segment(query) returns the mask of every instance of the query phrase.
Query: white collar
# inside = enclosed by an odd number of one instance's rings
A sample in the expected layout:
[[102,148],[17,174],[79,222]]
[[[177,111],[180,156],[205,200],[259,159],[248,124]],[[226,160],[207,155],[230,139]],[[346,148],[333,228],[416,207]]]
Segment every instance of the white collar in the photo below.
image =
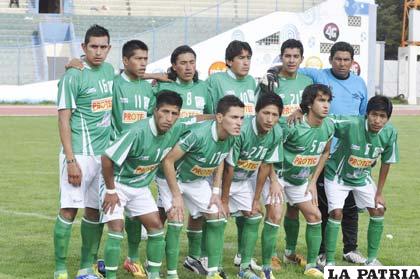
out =
[[149,122],[149,126],[151,130],[153,135],[156,136],[158,135],[158,133],[154,117],[153,115],[151,118],[150,116]]
[[256,117],[254,116],[251,121],[252,123],[252,127],[255,134],[257,136],[259,135],[256,122]]
[[232,78],[236,80],[238,80],[236,76],[232,71],[231,69],[227,69],[226,73]]
[[217,142],[218,140],[217,129],[216,125],[216,121],[213,121],[211,129],[212,138]]

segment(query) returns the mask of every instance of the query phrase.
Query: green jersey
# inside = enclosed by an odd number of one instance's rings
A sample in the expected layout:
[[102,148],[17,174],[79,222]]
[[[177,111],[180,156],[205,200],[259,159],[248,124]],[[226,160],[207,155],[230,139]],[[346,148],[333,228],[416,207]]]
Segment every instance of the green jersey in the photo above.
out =
[[311,127],[307,122],[306,117],[305,116],[302,122],[293,126],[288,126],[284,129],[285,139],[283,144],[284,152],[284,158],[283,165],[280,173],[277,165],[275,166],[276,172],[292,185],[300,186],[307,182],[309,177],[314,171],[319,162],[320,157],[324,150],[328,142],[332,139],[334,131],[334,123],[328,118],[324,119],[319,127]]
[[105,151],[105,155],[111,159],[114,163],[114,180],[120,183],[135,188],[146,187],[153,180],[159,164],[176,143],[173,139],[174,135],[180,134],[185,128],[184,123],[176,122],[170,130],[163,134],[159,135],[155,123],[154,117],[141,120],[129,129],[118,136]]
[[183,103],[180,116],[181,118],[186,117],[192,117],[197,115],[208,114],[212,114],[213,112],[211,100],[209,96],[207,86],[207,82],[201,81],[187,83],[183,83],[178,79],[177,81],[168,83],[169,82],[159,82],[155,89],[156,94],[163,90],[168,90],[173,91],[177,93],[182,97]]
[[214,171],[227,156],[232,148],[235,141],[235,137],[230,136],[226,139],[222,141],[218,139],[215,121],[209,120],[210,121],[205,121],[189,126],[190,130],[181,137],[178,143],[180,147],[185,153],[183,157],[175,163],[175,165],[177,172],[177,178],[182,182],[191,182],[197,180],[203,179],[213,174]]
[[58,110],[65,109],[71,109],[72,113],[70,121],[73,153],[80,155],[101,155],[109,143],[112,102],[112,91],[114,75],[114,70],[112,65],[105,62],[97,67],[91,67],[84,62],[84,70],[68,69],[59,82],[57,101]]
[[213,105],[214,113],[216,112],[217,106],[219,100],[226,95],[234,95],[240,99],[245,105],[245,115],[255,115],[255,102],[256,82],[252,76],[248,75],[242,79],[237,79],[235,75],[231,70],[227,70],[227,72],[221,72],[213,74],[207,79],[208,85],[209,94],[212,100]]
[[250,178],[257,170],[262,162],[267,163],[277,163],[282,161],[282,130],[279,124],[275,125],[272,130],[265,134],[259,134],[256,123],[256,116],[246,117],[241,128],[241,133],[235,142],[232,152],[227,157],[226,162],[230,165],[234,167],[234,174],[233,181],[241,181]]
[[399,156],[397,141],[397,131],[389,122],[377,133],[369,132],[367,121],[364,116],[331,116],[335,125],[335,136],[338,140],[337,149],[328,161],[325,168],[325,177],[331,181],[336,177],[346,185],[353,186],[365,186],[371,182],[371,172],[372,164],[381,156],[382,163],[390,164],[398,162]]
[[150,83],[144,80],[131,80],[124,72],[116,77],[115,77],[113,86],[112,117],[112,130],[113,130],[111,139],[114,139],[118,134],[127,129],[134,123],[151,115],[156,103],[154,94]]

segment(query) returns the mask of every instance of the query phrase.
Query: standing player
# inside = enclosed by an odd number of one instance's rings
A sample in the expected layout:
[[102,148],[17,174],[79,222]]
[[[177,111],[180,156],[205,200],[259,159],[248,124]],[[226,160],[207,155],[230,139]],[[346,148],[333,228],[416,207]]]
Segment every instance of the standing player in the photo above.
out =
[[[159,182],[159,190],[162,204],[167,213],[168,222],[182,226],[184,206],[184,201],[193,219],[204,217],[206,224],[206,242],[208,258],[208,278],[221,278],[217,272],[223,249],[222,245],[214,245],[222,242],[225,225],[225,220],[220,199],[221,176],[213,178],[213,188],[209,184],[207,178],[212,175],[217,168],[220,175],[221,164],[232,148],[235,140],[233,136],[239,135],[243,119],[244,104],[235,96],[225,96],[218,102],[216,120],[203,122],[192,127],[189,132],[182,136],[179,142],[163,161],[163,166],[167,184],[166,186],[163,181]],[[167,229],[167,242],[179,243],[179,234],[174,236],[172,230]],[[173,251],[173,255],[178,256],[180,246],[172,245],[179,249]],[[171,272],[176,276],[176,270]]]
[[154,178],[159,163],[174,145],[184,127],[181,123],[175,124],[182,106],[182,100],[177,93],[169,91],[162,91],[157,98],[157,104],[152,117],[143,120],[121,135],[106,149],[105,154],[102,158],[104,176],[106,187],[103,205],[104,215],[101,220],[108,224],[108,237],[105,248],[106,277],[111,279],[115,278],[119,262],[121,241],[123,237],[124,213],[129,217],[139,219],[148,231],[147,251],[148,267],[148,278],[159,278],[159,272],[165,243],[162,223],[159,216],[156,204],[148,186]]
[[256,83],[253,77],[248,74],[250,69],[252,50],[249,43],[235,40],[230,43],[226,49],[225,56],[226,64],[228,68],[227,72],[222,72],[213,74],[207,79],[209,94],[212,99],[213,108],[216,108],[218,102],[223,96],[230,95],[234,95],[240,99],[245,105],[245,115],[255,115],[255,99]]
[[77,278],[81,278],[85,275],[95,273],[92,267],[99,245],[102,229],[99,223],[99,185],[101,177],[101,163],[100,158],[109,140],[111,130],[110,126],[112,102],[112,90],[114,70],[110,64],[104,62],[110,49],[108,30],[98,25],[93,25],[87,30],[82,48],[85,54],[84,70],[69,69],[59,82],[58,103],[59,130],[62,147],[62,152],[59,159],[60,167],[60,209],[54,229],[55,269],[54,278],[68,279],[66,264],[68,246],[73,222],[79,208],[85,208],[81,224],[82,247],[80,267]]
[[[305,88],[300,106],[302,110],[305,114],[302,123],[297,124],[284,130],[284,156],[283,167],[279,173],[280,179],[280,184],[284,186],[284,191],[288,204],[287,211],[292,210],[292,206],[301,211],[307,222],[306,233],[307,255],[307,263],[304,274],[309,276],[323,278],[323,273],[316,268],[316,258],[319,251],[321,240],[321,215],[318,208],[316,182],[329,155],[330,144],[334,129],[333,122],[323,119],[328,115],[330,103],[332,96],[331,92],[328,87],[320,84],[313,84]],[[296,243],[290,243],[289,230],[286,230],[286,255],[294,254]],[[254,197],[258,201],[259,195]],[[257,189],[257,194],[262,191]]]
[[[282,43],[280,57],[282,64],[280,72],[269,70],[265,79],[260,85],[261,89],[267,89],[279,94],[283,101],[284,107],[283,113],[280,121],[283,127],[286,123],[286,118],[298,108],[301,101],[302,93],[307,86],[313,83],[311,78],[303,74],[298,72],[299,67],[303,59],[303,54],[304,50],[301,42],[294,39],[289,39]],[[298,215],[299,211],[295,209],[291,208],[287,212],[284,222],[284,228],[290,238],[289,243],[296,243],[298,237],[300,225]],[[283,257],[283,263],[296,263],[302,266],[306,266],[306,261],[302,255],[297,254],[288,248]],[[277,253],[274,249],[272,260],[272,265],[273,269],[278,270],[281,266],[281,262],[277,255]],[[267,201],[268,188],[262,191],[263,196],[263,200]],[[281,170],[281,163],[279,164],[274,164],[277,170]]]
[[[282,100],[278,95],[271,93],[264,93],[258,100],[256,106],[256,116],[246,117],[239,138],[235,143],[233,151],[227,158],[223,178],[222,202],[226,212],[229,212],[236,216],[242,216],[244,225],[242,231],[238,231],[238,238],[241,238],[242,246],[237,248],[241,250],[241,258],[239,278],[259,278],[251,268],[251,261],[258,235],[259,224],[262,218],[261,212],[255,213],[251,212],[253,204],[255,179],[252,178],[256,173],[258,169],[266,168],[271,169],[271,164],[282,160],[282,131],[278,121],[281,115],[283,107]],[[267,230],[265,226],[270,226],[273,222],[268,215],[264,225],[262,240],[262,244],[264,271],[271,274],[271,258],[273,242],[272,230]],[[281,188],[276,178],[274,183],[272,183],[273,193],[279,194]],[[273,203],[273,206],[280,207],[280,201]]]
[[[369,101],[367,107],[367,115],[363,117],[337,117],[335,121],[335,136],[339,142],[337,149],[327,163],[325,169],[325,189],[328,200],[329,219],[326,228],[326,259],[327,265],[334,265],[335,259],[336,242],[343,214],[343,205],[349,192],[353,192],[357,207],[368,209],[370,217],[367,236],[368,258],[365,265],[381,265],[377,258],[383,227],[385,204],[383,190],[390,166],[398,161],[397,133],[394,127],[388,123],[392,113],[392,104],[389,99],[383,96],[374,96]],[[372,166],[376,161],[381,155],[381,165],[377,188],[370,174]]]

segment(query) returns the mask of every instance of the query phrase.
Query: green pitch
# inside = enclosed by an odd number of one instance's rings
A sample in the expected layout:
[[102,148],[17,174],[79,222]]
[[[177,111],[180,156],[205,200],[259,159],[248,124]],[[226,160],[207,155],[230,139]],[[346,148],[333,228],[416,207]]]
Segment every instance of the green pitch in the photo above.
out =
[[[53,227],[58,208],[58,160],[59,144],[57,119],[53,117],[0,117],[0,232],[0,279],[29,278],[52,278],[54,267],[52,240]],[[385,196],[388,208],[385,218],[385,228],[379,258],[384,265],[418,265],[418,252],[420,245],[418,207],[420,178],[419,173],[420,148],[418,142],[420,135],[419,125],[420,117],[394,117],[392,121],[399,131],[399,141],[401,162],[392,167],[385,189]],[[237,270],[232,263],[236,248],[236,230],[231,219],[225,234],[224,266],[231,278],[236,277]],[[79,264],[80,248],[80,217],[73,227],[68,259],[70,278],[74,276]],[[361,213],[360,218],[359,248],[366,256],[366,233],[368,217],[367,213]],[[293,266],[284,266],[277,277],[286,278],[304,278],[301,269]],[[297,252],[305,254],[304,236],[305,222],[301,218],[301,229]],[[182,237],[180,260],[186,255],[187,243],[185,233]],[[180,266],[180,278],[199,278],[199,276],[187,272]],[[280,229],[279,248],[282,252],[284,245],[284,231]],[[118,278],[132,278],[120,268]],[[258,242],[255,257],[260,260],[261,248]],[[121,261],[126,254],[126,242],[124,242]],[[142,258],[144,258],[144,241],[141,245]],[[341,252],[336,257],[341,262]],[[99,254],[103,255],[103,244]],[[386,238],[390,234],[394,239]],[[338,250],[343,249],[340,244]]]

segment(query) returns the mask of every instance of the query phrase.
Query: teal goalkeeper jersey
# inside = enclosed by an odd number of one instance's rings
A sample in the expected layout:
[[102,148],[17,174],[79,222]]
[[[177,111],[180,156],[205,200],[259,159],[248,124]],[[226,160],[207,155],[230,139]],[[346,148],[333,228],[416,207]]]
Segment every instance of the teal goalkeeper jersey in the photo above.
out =
[[84,62],[84,70],[72,69],[67,70],[59,82],[58,87],[57,105],[58,110],[65,109],[71,109],[72,113],[70,121],[72,138],[72,148],[74,154],[83,155],[101,155],[109,142],[111,130],[112,88],[113,87],[114,71],[112,65],[105,62],[97,67],[91,67]]
[[285,140],[283,144],[284,154],[284,160],[282,166],[276,164],[275,168],[278,175],[283,177],[285,181],[286,181],[293,185],[300,186],[307,182],[309,177],[314,171],[319,162],[320,157],[323,152],[328,141],[332,139],[334,131],[334,125],[330,118],[325,118],[319,127],[311,127],[307,122],[306,117],[305,116],[302,122],[293,126],[285,126],[284,133]]
[[241,133],[235,142],[233,149],[226,159],[226,162],[230,165],[234,167],[234,173],[233,182],[242,181],[251,177],[258,169],[261,163],[277,163],[282,161],[282,142],[283,138],[282,134],[282,130],[279,124],[276,124],[267,134],[260,134],[257,129],[256,116],[246,117],[241,128]]
[[170,130],[163,134],[159,135],[155,123],[154,117],[141,120],[136,124],[116,138],[106,150],[104,154],[114,162],[114,177],[115,181],[133,188],[147,187],[155,176],[159,164],[176,143],[173,139],[177,134],[181,134],[185,128],[184,124],[180,122],[176,122]]
[[256,101],[255,97],[256,89],[256,82],[252,76],[248,75],[242,79],[237,79],[234,73],[230,69],[226,72],[221,72],[213,74],[207,79],[209,93],[212,100],[214,113],[216,112],[217,106],[220,99],[226,95],[234,95],[240,99],[245,105],[245,115],[255,115],[255,105]]
[[190,126],[190,130],[181,137],[178,143],[180,147],[185,153],[183,157],[174,164],[177,172],[177,178],[182,182],[190,182],[206,178],[212,175],[215,170],[228,155],[235,141],[235,137],[230,136],[226,139],[222,141],[218,139],[215,121],[210,120],[197,123]]
[[390,164],[398,162],[399,158],[399,153],[397,143],[397,131],[389,122],[377,133],[369,132],[367,121],[364,116],[330,116],[333,120],[335,127],[335,136],[338,140],[338,147],[326,164],[325,175],[327,179],[332,180],[337,177],[340,181],[346,185],[353,186],[365,186],[371,182],[371,172],[372,164],[381,156],[382,163]]
[[159,82],[154,89],[156,94],[163,90],[168,90],[173,91],[177,93],[182,97],[183,103],[180,117],[192,117],[197,115],[208,114],[212,114],[213,112],[211,100],[209,96],[207,86],[207,82],[199,80],[197,82],[183,83],[179,79],[174,82]]
[[156,103],[155,96],[150,83],[144,80],[132,80],[123,72],[114,79],[113,89],[112,114],[112,128],[111,139],[113,139],[119,134],[130,127],[133,123],[152,115]]

